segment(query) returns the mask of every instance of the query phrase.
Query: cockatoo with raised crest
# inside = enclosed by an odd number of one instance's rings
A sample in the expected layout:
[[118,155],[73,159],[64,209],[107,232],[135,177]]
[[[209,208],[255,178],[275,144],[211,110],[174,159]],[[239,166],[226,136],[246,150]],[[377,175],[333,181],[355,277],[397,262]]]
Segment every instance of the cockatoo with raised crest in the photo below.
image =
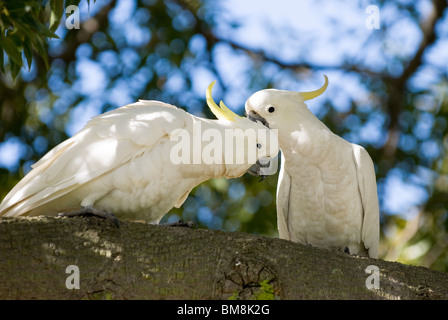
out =
[[325,85],[319,89],[311,92],[298,92],[270,89],[261,90],[253,94],[246,102],[245,107],[247,116],[254,121],[261,122],[272,129],[278,129],[279,143],[282,158],[277,191],[277,213],[278,229],[280,238],[321,247],[333,248],[357,255],[366,255],[377,258],[379,241],[379,210],[376,180],[373,162],[365,149],[358,145],[351,143],[331,132],[308,108],[304,101],[317,97],[327,89],[328,80],[325,75]]
[[[51,150],[33,166],[31,171],[9,192],[0,205],[0,216],[10,217],[44,215],[55,215],[59,213],[92,214],[106,217],[110,216],[122,219],[134,219],[157,223],[172,207],[180,207],[194,187],[207,180],[220,177],[233,178],[240,177],[249,169],[257,173],[257,159],[276,156],[278,152],[277,136],[263,125],[235,114],[221,102],[219,106],[212,100],[211,92],[214,82],[207,89],[207,104],[218,119],[214,120],[197,117],[172,105],[157,101],[140,101],[105,113],[93,118],[77,133]],[[234,133],[233,138],[238,139],[250,129],[256,134],[243,136],[247,144],[239,144],[221,140],[226,138],[226,132]],[[235,146],[234,157],[227,157],[229,146]],[[236,156],[240,156],[239,161],[234,161]]]

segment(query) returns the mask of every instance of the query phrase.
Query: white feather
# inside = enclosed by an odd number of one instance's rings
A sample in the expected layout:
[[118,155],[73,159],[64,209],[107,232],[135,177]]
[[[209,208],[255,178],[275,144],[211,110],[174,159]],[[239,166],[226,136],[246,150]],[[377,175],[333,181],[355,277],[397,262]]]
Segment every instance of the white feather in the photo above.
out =
[[282,239],[290,240],[289,230],[288,226],[289,206],[289,202],[291,182],[291,178],[285,170],[285,159],[283,155],[281,157],[281,166],[278,179],[277,196],[276,205],[277,213],[277,217],[279,236]]
[[282,154],[282,162],[277,191],[277,206],[278,228],[280,238],[313,245],[341,250],[348,248],[351,254],[368,255],[376,258],[378,254],[379,228],[379,212],[375,173],[372,161],[367,153],[362,147],[350,143],[333,133],[309,111],[300,94],[295,92],[270,89],[257,92],[246,101],[246,114],[255,113],[266,120],[271,129],[278,129],[279,143]]
[[[241,176],[253,164],[247,163],[239,165],[215,164],[210,165],[196,164],[174,164],[170,159],[170,151],[178,141],[170,141],[170,135],[182,129],[192,132],[194,123],[201,122],[204,128],[212,128],[223,131],[232,126],[226,121],[205,119],[196,117],[174,106],[157,101],[141,101],[100,115],[91,119],[82,130],[50,151],[34,165],[32,170],[13,188],[0,205],[0,215],[12,217],[23,215],[55,215],[60,212],[79,210],[81,206],[92,206],[96,209],[113,213],[119,218],[132,219],[140,219],[157,223],[173,206],[180,207],[192,189],[202,182],[212,178]],[[263,127],[243,118],[237,124],[259,129]]]

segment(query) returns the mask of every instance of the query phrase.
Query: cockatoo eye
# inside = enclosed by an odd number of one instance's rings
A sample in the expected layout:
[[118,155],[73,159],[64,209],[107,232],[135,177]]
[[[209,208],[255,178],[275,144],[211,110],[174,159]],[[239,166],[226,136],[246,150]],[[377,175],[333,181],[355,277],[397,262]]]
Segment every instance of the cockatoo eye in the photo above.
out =
[[267,108],[267,110],[269,113],[273,113],[275,111],[275,107],[271,105],[270,104]]
[[257,149],[261,149],[262,148],[262,144],[258,143],[256,145]]

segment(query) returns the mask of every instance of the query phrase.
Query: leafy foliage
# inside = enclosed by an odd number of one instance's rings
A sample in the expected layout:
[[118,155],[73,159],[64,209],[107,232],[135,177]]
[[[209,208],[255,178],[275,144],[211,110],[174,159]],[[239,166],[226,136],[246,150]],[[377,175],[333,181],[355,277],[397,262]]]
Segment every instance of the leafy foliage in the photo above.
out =
[[[5,1],[0,1],[0,46],[3,50],[0,54],[0,69],[4,74],[6,66],[15,80],[23,65],[22,52],[27,64],[29,70],[33,60],[33,53],[36,53],[43,61],[48,69],[47,38],[60,38],[54,33],[58,27],[64,12],[65,7],[72,5],[79,5],[80,0],[67,0],[64,7],[64,0],[37,1],[27,0]],[[4,60],[5,55],[8,57],[7,64]]]

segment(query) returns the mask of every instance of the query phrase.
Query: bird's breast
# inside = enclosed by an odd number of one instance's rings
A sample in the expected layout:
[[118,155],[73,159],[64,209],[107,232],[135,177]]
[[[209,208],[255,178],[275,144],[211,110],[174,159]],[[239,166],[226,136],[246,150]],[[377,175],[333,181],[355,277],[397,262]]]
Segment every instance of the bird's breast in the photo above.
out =
[[362,222],[362,208],[356,176],[355,168],[341,163],[326,168],[312,163],[306,159],[301,159],[298,166],[286,169],[291,178],[291,182],[288,224],[291,240],[321,246],[327,246],[341,242],[356,242],[360,239]]

